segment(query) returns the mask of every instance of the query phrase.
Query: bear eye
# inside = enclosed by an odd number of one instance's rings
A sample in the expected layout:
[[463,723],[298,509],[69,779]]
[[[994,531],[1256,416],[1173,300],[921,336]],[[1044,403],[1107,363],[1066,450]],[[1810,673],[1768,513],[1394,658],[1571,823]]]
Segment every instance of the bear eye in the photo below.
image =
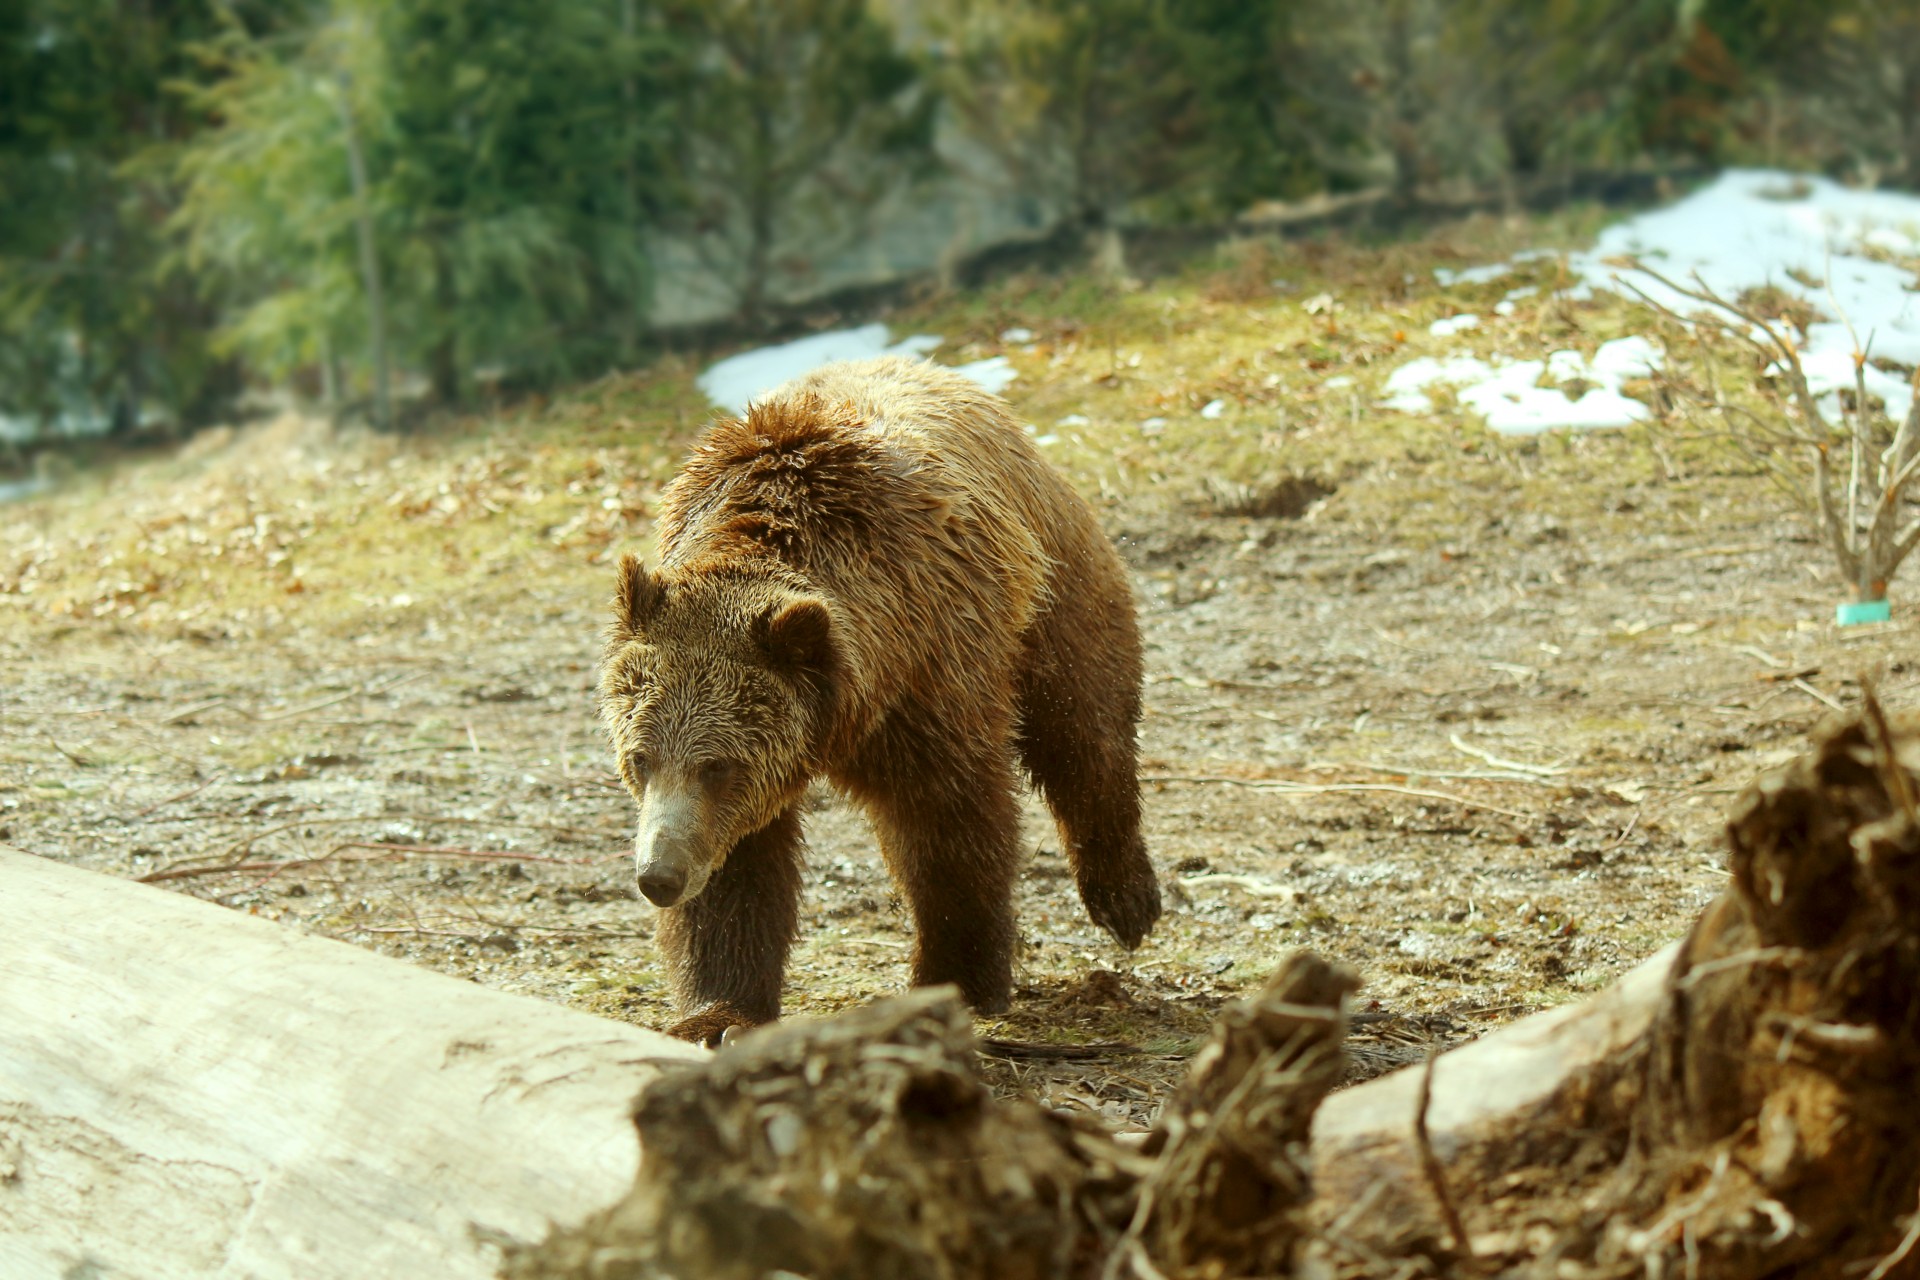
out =
[[644,787],[652,767],[649,757],[644,752],[635,752],[626,756],[622,762],[622,770],[629,782],[638,787]]
[[699,768],[699,774],[702,782],[710,788],[719,788],[731,782],[737,771],[737,765],[732,760],[716,759],[703,763]]

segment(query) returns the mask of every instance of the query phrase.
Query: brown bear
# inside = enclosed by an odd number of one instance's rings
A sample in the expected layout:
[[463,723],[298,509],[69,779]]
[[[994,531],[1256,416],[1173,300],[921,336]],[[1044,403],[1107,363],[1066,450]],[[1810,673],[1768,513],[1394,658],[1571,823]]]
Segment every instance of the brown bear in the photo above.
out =
[[885,864],[915,919],[914,984],[955,983],[979,1012],[1008,1008],[1015,932],[1010,895],[1022,858],[1015,787],[1022,768],[1050,806],[1090,917],[1131,949],[1160,916],[1160,892],[1141,837],[1135,737],[1140,705],[1141,649],[1128,580],[1091,507],[1048,467],[1001,400],[947,369],[898,356],[826,367],[772,392],[740,418],[715,421],[661,500],[657,570],[623,556],[601,680],[601,710],[623,779],[639,805],[636,857],[639,892],[664,911],[659,935],[683,1017],[671,1034],[712,1043],[729,1027],[776,1020],[801,885],[801,800],[818,777],[864,806],[877,832]]

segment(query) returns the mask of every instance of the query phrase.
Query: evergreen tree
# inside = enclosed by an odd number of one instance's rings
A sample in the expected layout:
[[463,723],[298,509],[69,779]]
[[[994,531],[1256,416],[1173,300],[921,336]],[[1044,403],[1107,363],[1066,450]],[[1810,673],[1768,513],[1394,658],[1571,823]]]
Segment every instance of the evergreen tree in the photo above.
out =
[[663,45],[623,31],[620,0],[551,5],[544,0],[411,0],[382,7],[380,30],[388,61],[383,94],[386,127],[370,154],[392,223],[396,319],[423,349],[437,397],[459,400],[461,369],[487,363],[534,378],[598,370],[633,357],[639,344],[649,280],[642,228],[663,194],[660,78],[668,66]]
[[352,248],[355,208],[342,115],[364,106],[366,82],[342,84],[336,64],[370,61],[337,29],[328,49],[305,30],[277,40],[260,39],[236,23],[200,48],[200,87],[190,92],[191,105],[217,124],[183,147],[176,161],[184,195],[174,218],[184,246],[183,265],[216,304],[223,319],[216,343],[223,352],[244,356],[255,373],[274,380],[317,365],[335,399],[339,370],[367,337],[364,281],[356,274]]
[[1267,98],[1277,146],[1305,154],[1334,187],[1387,185],[1400,202],[1411,202],[1420,186],[1450,177],[1472,175],[1484,168],[1477,78],[1452,40],[1457,8],[1446,0],[1296,0],[1276,6],[1263,48],[1268,76],[1256,89]]
[[490,364],[506,378],[535,382],[634,358],[642,338],[648,278],[642,225],[658,190],[657,50],[624,30],[619,0],[552,7],[530,0],[468,5],[456,0],[338,0],[295,40],[259,41],[238,30],[206,49],[212,73],[195,103],[220,122],[186,147],[179,162],[188,190],[178,218],[193,264],[219,282],[228,315],[221,339],[270,374],[337,361],[377,373],[372,329],[385,328],[396,363],[425,370],[437,401],[460,402],[468,370]]
[[1020,183],[1089,234],[1097,267],[1110,274],[1124,270],[1117,226],[1135,202],[1175,192],[1185,175],[1186,150],[1200,139],[1199,100],[1164,0],[962,0],[945,17],[942,33],[951,50],[942,84],[967,132],[992,150]]
[[[1168,0],[1165,39],[1180,59],[1181,74],[1191,85],[1196,130],[1180,142],[1179,185],[1160,202],[1176,213],[1230,214],[1259,199],[1298,197],[1323,188],[1328,176],[1300,137],[1296,122],[1312,113],[1312,105],[1288,77],[1275,72],[1281,51],[1302,40],[1296,29],[1302,8],[1295,0]],[[1356,140],[1347,137],[1336,144],[1336,150],[1348,151]]]
[[[1764,42],[1758,50],[1764,71],[1794,98],[1796,141],[1820,163],[1874,183],[1891,182],[1911,189],[1920,188],[1920,5],[1907,0],[1754,0],[1746,6]],[[1715,13],[1723,27],[1736,15]]]
[[1477,73],[1482,103],[1497,137],[1508,173],[1524,180],[1552,170],[1632,162],[1642,151],[1647,125],[1639,110],[1648,85],[1657,81],[1687,46],[1695,5],[1689,0],[1540,0],[1524,5],[1508,0],[1461,0],[1450,19],[1454,45]]
[[708,267],[734,286],[739,316],[749,324],[762,321],[777,274],[803,279],[815,261],[868,229],[868,216],[883,199],[929,174],[935,101],[913,60],[897,47],[894,30],[865,0],[663,0],[662,23],[685,54],[671,97],[675,228],[689,235]]
[[[205,310],[184,281],[163,274],[163,224],[174,197],[166,173],[139,160],[190,131],[196,122],[167,91],[167,82],[189,69],[186,45],[213,32],[218,21],[211,2],[131,6],[107,0],[17,0],[0,8],[0,187],[6,206],[0,221],[0,412],[44,423],[98,424],[128,431],[150,411],[196,417],[221,388],[221,371],[204,346]],[[273,21],[277,8],[262,2],[241,7],[255,21]]]

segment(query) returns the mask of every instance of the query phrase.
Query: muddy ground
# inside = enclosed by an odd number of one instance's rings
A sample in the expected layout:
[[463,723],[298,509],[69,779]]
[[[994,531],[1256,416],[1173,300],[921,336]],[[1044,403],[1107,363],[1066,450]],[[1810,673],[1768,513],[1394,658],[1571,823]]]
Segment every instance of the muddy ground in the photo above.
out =
[[[1909,620],[1838,632],[1820,550],[1750,474],[1665,450],[1649,430],[1503,441],[1464,419],[1383,428],[1368,448],[1316,446],[1315,431],[1364,429],[1357,401],[1282,383],[1245,403],[1281,403],[1280,428],[1249,429],[1272,462],[1241,474],[1267,515],[1223,515],[1249,494],[1170,463],[1123,483],[1064,454],[1062,465],[1095,497],[1134,574],[1149,657],[1143,751],[1148,837],[1169,910],[1150,942],[1129,956],[1087,922],[1043,809],[1031,802],[1018,912],[1025,945],[1012,1015],[980,1022],[995,1085],[1132,1124],[1150,1117],[1219,1003],[1258,984],[1286,950],[1306,946],[1358,968],[1356,1079],[1598,988],[1681,932],[1724,880],[1717,828],[1733,794],[1871,677],[1894,708],[1916,702]],[[591,485],[526,494],[521,446],[492,426],[407,445],[287,424],[215,440],[181,462],[126,465],[61,505],[4,509],[0,572],[0,838],[25,850],[201,897],[476,981],[656,1028],[673,1018],[624,847],[632,814],[597,736],[591,693],[610,554],[645,541],[647,503],[702,412],[677,400],[656,451],[616,455]],[[418,514],[442,580],[485,581],[485,591],[336,587],[339,608],[308,627],[297,612],[326,576],[279,562],[341,527],[299,512],[420,456],[450,475],[496,458],[468,514],[540,505],[541,551],[477,556],[462,539],[459,484],[425,492]],[[862,817],[823,791],[808,816],[811,867],[786,1000],[791,1016],[823,1015],[903,988],[911,937]],[[212,504],[212,541],[277,583],[277,604],[152,611],[173,580],[118,569],[100,527],[173,530],[194,501]],[[1126,352],[1056,325],[1055,376],[1026,375],[1015,404],[1044,423],[1084,401],[1087,455],[1164,447],[1135,418],[1170,399],[1163,387],[1104,414]],[[1185,335],[1215,312],[1262,307],[1197,279],[1176,327],[1158,299],[1128,302]],[[1171,413],[1187,424],[1224,375],[1186,363]],[[91,555],[103,568],[84,592],[43,585]],[[1015,304],[1005,299],[973,322],[983,352]],[[1261,344],[1289,378],[1323,357]],[[573,540],[563,517],[574,508],[605,535]],[[1454,305],[1425,295],[1389,300],[1403,312]],[[381,491],[367,511],[412,509]]]

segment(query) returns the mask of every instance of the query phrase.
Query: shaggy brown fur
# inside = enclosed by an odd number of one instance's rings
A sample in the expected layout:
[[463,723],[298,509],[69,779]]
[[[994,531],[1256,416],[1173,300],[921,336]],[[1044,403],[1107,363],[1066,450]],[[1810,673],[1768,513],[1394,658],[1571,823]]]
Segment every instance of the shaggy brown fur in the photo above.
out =
[[700,1040],[778,1017],[783,966],[796,928],[802,838],[797,807],[810,780],[822,776],[867,808],[887,865],[915,918],[914,984],[956,983],[977,1010],[1007,1008],[1015,934],[1010,892],[1021,861],[1015,786],[1023,768],[1051,807],[1090,917],[1132,948],[1160,915],[1159,890],[1140,835],[1135,739],[1141,680],[1140,644],[1125,571],[1088,505],[1043,462],[1001,401],[953,373],[913,359],[887,358],[820,369],[709,430],[663,498],[658,572],[624,557],[602,680],[602,709],[624,777],[640,804],[640,888],[666,911],[660,937],[685,1017],[673,1033]]

